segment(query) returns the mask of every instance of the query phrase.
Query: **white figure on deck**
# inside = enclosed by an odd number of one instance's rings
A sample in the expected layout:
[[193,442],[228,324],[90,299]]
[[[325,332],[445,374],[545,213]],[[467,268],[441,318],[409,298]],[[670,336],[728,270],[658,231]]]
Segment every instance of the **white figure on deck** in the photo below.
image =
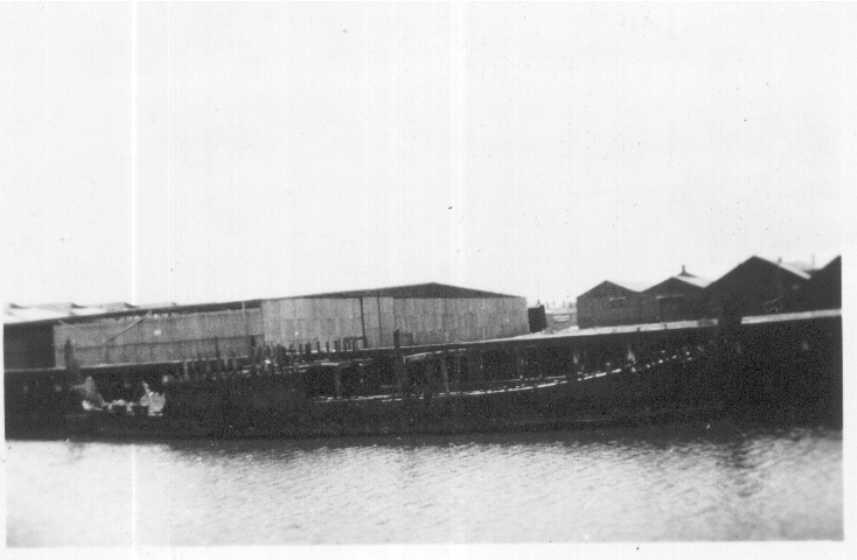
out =
[[82,396],[82,406],[84,410],[102,410],[107,404],[100,393],[92,376],[87,376],[83,384],[73,385],[71,389]]
[[635,353],[634,353],[632,348],[629,344],[627,347],[626,360],[629,364],[633,364],[637,361]]
[[160,416],[166,403],[165,395],[152,391],[147,382],[143,381],[142,384],[144,391],[144,395],[140,398],[139,405],[147,407],[149,416]]

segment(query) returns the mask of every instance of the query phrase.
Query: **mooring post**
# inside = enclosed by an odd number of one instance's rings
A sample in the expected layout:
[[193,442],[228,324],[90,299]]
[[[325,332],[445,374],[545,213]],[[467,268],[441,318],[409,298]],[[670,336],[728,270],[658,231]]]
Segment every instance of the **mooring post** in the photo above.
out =
[[342,398],[342,389],[341,370],[338,366],[334,370],[334,384],[335,394],[336,398]]
[[480,382],[484,381],[483,372],[483,367],[482,352],[472,346],[467,352],[468,369],[471,376],[471,381]]
[[458,389],[461,371],[460,362],[460,353],[456,350],[452,355],[451,369],[450,373],[451,383],[451,387]]
[[[528,347],[525,351],[524,355],[525,365],[527,372],[531,371],[531,359],[534,355],[538,356],[537,348],[533,347]],[[544,359],[540,364],[537,360],[533,359],[536,363],[536,367],[538,375],[538,378],[543,380],[545,376],[545,366]]]
[[395,330],[393,338],[394,340],[394,350],[392,358],[393,362],[392,362],[394,377],[397,387],[398,394],[404,394],[405,384],[405,372],[406,370],[401,352],[398,330]]
[[516,345],[512,352],[513,370],[513,374],[516,379],[522,379],[523,377],[521,365],[520,350]]
[[450,392],[448,367],[447,360],[447,352],[445,351],[440,357],[440,371],[444,389],[446,393]]
[[79,364],[74,354],[74,349],[70,339],[67,339],[64,346],[64,352],[66,371],[66,383],[80,383],[80,377]]
[[572,345],[569,348],[569,361],[568,366],[566,370],[566,376],[569,381],[577,377],[579,373],[579,355]]

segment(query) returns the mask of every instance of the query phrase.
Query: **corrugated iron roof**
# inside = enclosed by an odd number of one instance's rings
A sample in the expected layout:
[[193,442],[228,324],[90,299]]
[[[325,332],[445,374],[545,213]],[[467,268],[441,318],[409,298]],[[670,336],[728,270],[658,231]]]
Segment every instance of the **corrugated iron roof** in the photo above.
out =
[[7,306],[4,310],[3,315],[3,324],[9,324],[59,319],[66,316],[66,314],[48,309],[44,309],[33,307],[14,306],[16,307]]
[[6,305],[3,311],[3,322],[7,324],[58,320],[70,317],[87,316],[103,314],[107,311],[105,307],[81,305],[73,302],[54,302],[27,306],[11,303]]
[[[235,301],[179,305],[174,303],[162,304],[153,304],[136,306],[130,309],[115,311],[105,311],[97,315],[100,317],[109,318],[113,318],[129,316],[139,316],[151,313],[180,313],[209,312],[225,310],[239,310],[243,307],[250,308],[259,307],[261,300],[258,299],[254,300],[239,300]],[[63,318],[66,320],[78,321],[80,316],[76,315]]]
[[95,306],[105,310],[109,312],[113,311],[117,311],[133,309],[137,308],[137,306],[130,304],[126,302],[110,302],[106,303],[102,303]]
[[288,298],[347,298],[372,297],[414,298],[418,299],[477,298],[493,297],[502,298],[512,298],[517,296],[432,282],[428,283],[385,287],[370,289],[323,293],[300,296],[292,296]]
[[[170,302],[152,304],[132,305],[125,302],[114,302],[90,306],[67,302],[52,303],[24,306],[12,303],[4,307],[3,314],[3,323],[8,324],[48,321],[76,321],[84,317],[118,317],[155,312],[187,313],[259,307],[261,299],[192,304],[178,304]],[[383,297],[406,298],[444,298],[517,297],[509,295],[436,283],[425,283],[372,289],[316,294],[268,299],[329,298]]]
[[176,302],[156,302],[152,303],[139,304],[133,307],[144,309],[161,308],[165,308],[174,307],[180,305]]

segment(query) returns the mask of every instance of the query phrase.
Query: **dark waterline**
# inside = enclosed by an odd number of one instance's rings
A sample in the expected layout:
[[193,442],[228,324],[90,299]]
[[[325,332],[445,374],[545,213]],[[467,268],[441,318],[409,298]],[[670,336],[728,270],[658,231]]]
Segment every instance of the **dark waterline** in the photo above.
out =
[[171,545],[324,543],[716,540],[797,539],[842,539],[842,464],[841,431],[820,426],[782,426],[724,421],[720,422],[531,433],[434,436],[337,438],[316,440],[188,441],[153,443],[7,441],[7,539],[10,546],[111,545]]

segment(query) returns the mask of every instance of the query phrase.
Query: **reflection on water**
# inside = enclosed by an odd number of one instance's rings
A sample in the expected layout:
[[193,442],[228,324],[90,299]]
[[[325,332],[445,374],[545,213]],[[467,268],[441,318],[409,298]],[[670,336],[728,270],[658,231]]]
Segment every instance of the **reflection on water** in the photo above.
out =
[[523,434],[277,441],[138,443],[7,442],[8,542],[10,546],[155,544],[160,545],[406,542],[464,542],[767,539],[842,539],[842,503],[841,432],[815,428],[741,428],[725,423],[715,426],[680,426]]

